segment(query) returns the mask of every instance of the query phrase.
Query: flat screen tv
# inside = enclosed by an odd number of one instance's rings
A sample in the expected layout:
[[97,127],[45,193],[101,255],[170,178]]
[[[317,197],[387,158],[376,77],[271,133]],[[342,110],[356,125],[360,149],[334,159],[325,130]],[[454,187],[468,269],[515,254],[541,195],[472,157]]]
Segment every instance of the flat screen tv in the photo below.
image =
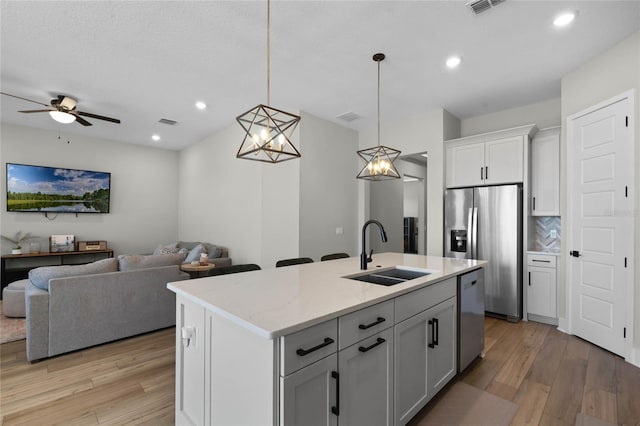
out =
[[76,213],[109,213],[110,201],[110,173],[32,165],[6,163],[7,211],[12,212],[53,212]]

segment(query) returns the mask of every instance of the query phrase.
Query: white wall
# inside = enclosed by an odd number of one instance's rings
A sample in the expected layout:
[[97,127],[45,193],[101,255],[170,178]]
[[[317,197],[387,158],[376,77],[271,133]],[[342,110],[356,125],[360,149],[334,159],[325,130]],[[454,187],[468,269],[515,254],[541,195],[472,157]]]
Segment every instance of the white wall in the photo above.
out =
[[[299,255],[319,261],[322,255],[337,252],[345,252],[352,256],[357,255],[358,251],[356,244],[357,226],[357,193],[358,183],[356,178],[359,158],[356,154],[358,147],[358,135],[356,131],[318,118],[310,114],[302,112],[300,135],[304,150],[300,163],[300,232]],[[343,235],[337,235],[335,230],[339,227],[343,228]]]
[[[635,179],[635,262],[634,279],[635,287],[634,347],[640,349],[640,203],[640,127],[640,31],[632,35],[604,53],[599,55],[563,77],[561,93],[562,105],[561,160],[561,202],[562,228],[566,229],[566,186],[567,182],[566,169],[567,148],[566,133],[566,118],[585,109],[631,89],[635,89]],[[560,280],[558,305],[562,318],[566,315],[565,306],[567,298],[565,283],[568,275],[565,270],[566,258],[565,254],[569,248],[567,244],[571,239],[566,231],[562,242],[561,257],[559,267],[562,279]],[[640,358],[635,362],[640,364]]]
[[461,137],[469,136],[536,123],[539,129],[560,125],[561,109],[561,103],[560,98],[554,98],[545,101],[504,110],[489,114],[481,115],[460,120],[460,129]]
[[[102,139],[68,135],[59,140],[57,132],[7,124],[3,123],[1,128],[0,151],[2,190],[0,213],[0,234],[13,236],[18,230],[40,236],[41,250],[48,248],[48,236],[54,234],[74,234],[77,240],[106,240],[116,254],[139,253],[150,253],[158,244],[176,241],[178,237],[177,223],[178,219],[178,152],[145,147]],[[111,186],[110,214],[58,214],[53,221],[38,213],[6,212],[6,162],[111,172]],[[10,253],[11,243],[2,240],[2,254]]]
[[[381,122],[381,144],[403,151],[401,156],[424,152],[428,152],[427,189],[427,211],[426,215],[427,231],[427,254],[434,255],[442,255],[443,245],[443,202],[444,180],[444,147],[443,140],[445,127],[449,128],[453,126],[444,124],[449,122],[444,109],[436,109],[408,117],[404,120],[396,122]],[[364,186],[375,185],[380,182],[367,182],[361,184],[359,188],[359,202],[362,203],[359,208],[359,227],[367,220],[369,199],[368,191]],[[362,130],[359,134],[359,150],[377,144],[377,127]]]

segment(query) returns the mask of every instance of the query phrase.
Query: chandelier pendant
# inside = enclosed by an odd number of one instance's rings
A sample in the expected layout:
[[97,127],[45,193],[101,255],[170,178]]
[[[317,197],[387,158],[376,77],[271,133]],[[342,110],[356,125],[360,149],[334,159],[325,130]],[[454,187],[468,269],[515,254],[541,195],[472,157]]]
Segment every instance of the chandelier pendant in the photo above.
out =
[[400,178],[400,175],[393,162],[399,157],[401,151],[385,146],[380,144],[380,62],[385,59],[384,53],[377,53],[372,58],[378,65],[378,145],[374,147],[364,149],[357,151],[358,156],[366,163],[357,176],[358,179],[377,181]]
[[292,143],[292,137],[302,117],[274,108],[270,106],[270,0],[267,0],[267,105],[261,104],[236,117],[236,120],[244,130],[245,134],[241,145],[235,157],[239,158],[270,163],[276,163],[301,157],[300,153]]

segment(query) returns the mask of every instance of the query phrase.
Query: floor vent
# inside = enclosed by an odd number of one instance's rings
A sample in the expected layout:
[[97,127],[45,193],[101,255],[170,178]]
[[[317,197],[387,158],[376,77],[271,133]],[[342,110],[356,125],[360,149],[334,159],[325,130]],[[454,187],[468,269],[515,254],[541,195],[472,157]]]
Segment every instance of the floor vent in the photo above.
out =
[[170,125],[172,126],[177,124],[177,121],[172,120],[163,118],[159,120],[159,123]]
[[465,4],[470,8],[476,15],[483,12],[502,3],[507,0],[474,0]]

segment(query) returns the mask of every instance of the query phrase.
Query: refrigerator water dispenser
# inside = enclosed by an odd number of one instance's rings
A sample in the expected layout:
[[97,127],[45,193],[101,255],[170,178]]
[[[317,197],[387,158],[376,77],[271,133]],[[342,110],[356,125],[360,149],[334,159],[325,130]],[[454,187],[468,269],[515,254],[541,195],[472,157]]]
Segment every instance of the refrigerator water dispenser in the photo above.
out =
[[451,232],[451,237],[450,246],[452,252],[467,252],[467,230],[452,229]]

